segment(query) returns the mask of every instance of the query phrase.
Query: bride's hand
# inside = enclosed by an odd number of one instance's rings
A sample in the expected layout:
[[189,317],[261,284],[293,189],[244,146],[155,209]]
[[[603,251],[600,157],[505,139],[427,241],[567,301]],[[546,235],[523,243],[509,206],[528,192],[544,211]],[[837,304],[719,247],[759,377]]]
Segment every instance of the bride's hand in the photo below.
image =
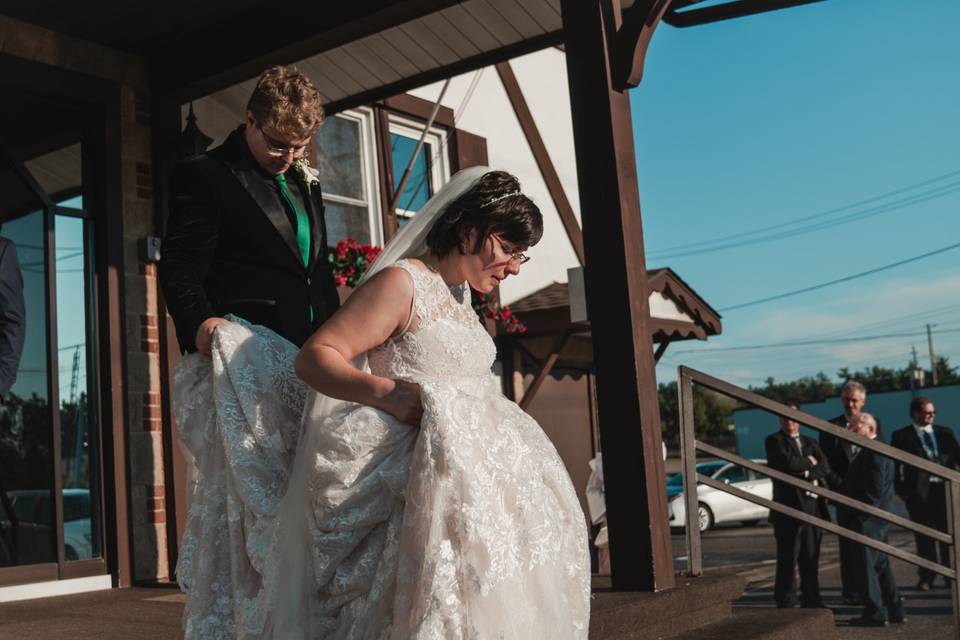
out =
[[423,412],[420,389],[419,385],[407,381],[396,380],[394,389],[384,397],[384,409],[403,423],[414,426],[419,426]]

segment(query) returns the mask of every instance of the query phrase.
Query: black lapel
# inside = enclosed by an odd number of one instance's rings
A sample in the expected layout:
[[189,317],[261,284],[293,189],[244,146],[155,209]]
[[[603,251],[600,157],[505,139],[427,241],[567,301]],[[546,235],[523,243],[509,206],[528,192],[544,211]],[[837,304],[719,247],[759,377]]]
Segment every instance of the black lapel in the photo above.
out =
[[302,267],[302,262],[296,240],[295,233],[287,215],[279,199],[255,170],[236,168],[231,166],[230,169],[241,184],[257,204],[283,239],[297,261]]

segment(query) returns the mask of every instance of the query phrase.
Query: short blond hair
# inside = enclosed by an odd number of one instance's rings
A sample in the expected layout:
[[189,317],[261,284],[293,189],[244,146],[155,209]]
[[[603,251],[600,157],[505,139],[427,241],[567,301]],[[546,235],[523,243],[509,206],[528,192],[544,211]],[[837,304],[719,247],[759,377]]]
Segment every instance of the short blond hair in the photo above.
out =
[[295,138],[305,138],[313,135],[323,123],[324,113],[319,92],[309,78],[294,67],[275,66],[266,70],[260,77],[246,107],[260,126],[269,125],[283,135]]

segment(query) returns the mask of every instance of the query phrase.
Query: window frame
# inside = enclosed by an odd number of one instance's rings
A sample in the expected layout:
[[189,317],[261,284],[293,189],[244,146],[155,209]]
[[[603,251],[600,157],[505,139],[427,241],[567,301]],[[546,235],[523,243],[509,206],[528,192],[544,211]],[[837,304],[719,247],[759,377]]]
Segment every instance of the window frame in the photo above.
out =
[[[366,200],[336,194],[327,190],[322,183],[324,201],[366,208],[371,244],[382,246],[384,239],[379,192],[380,180],[377,164],[374,113],[370,107],[360,107],[346,110],[327,116],[331,118],[343,118],[359,124],[359,147],[362,191]],[[332,249],[331,239],[327,237],[327,243]]]
[[[428,159],[428,168],[431,184],[431,196],[449,180],[451,171],[449,155],[447,147],[450,140],[450,131],[447,127],[439,126],[435,123],[427,129],[427,135],[424,141],[425,147],[429,144],[433,154]],[[389,112],[388,119],[387,137],[395,133],[418,141],[426,126],[426,122],[392,112]],[[412,218],[417,212],[403,209],[399,200],[394,212],[398,218]],[[392,166],[393,158],[384,159]],[[393,176],[394,181],[399,180],[401,176]],[[390,184],[390,192],[393,193],[394,185]],[[420,154],[426,153],[425,149]]]

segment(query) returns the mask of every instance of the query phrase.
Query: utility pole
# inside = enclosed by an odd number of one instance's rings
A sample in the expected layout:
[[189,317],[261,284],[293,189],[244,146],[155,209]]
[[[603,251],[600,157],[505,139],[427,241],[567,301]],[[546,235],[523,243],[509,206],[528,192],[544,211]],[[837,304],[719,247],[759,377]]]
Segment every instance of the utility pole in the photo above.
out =
[[917,371],[918,367],[917,362],[917,355],[915,346],[912,346],[911,349],[912,354],[910,376],[910,387],[914,397],[917,385]]
[[938,373],[936,363],[936,359],[933,345],[932,330],[932,325],[928,323],[926,325],[930,358],[931,366],[932,383],[935,387],[938,383]]

